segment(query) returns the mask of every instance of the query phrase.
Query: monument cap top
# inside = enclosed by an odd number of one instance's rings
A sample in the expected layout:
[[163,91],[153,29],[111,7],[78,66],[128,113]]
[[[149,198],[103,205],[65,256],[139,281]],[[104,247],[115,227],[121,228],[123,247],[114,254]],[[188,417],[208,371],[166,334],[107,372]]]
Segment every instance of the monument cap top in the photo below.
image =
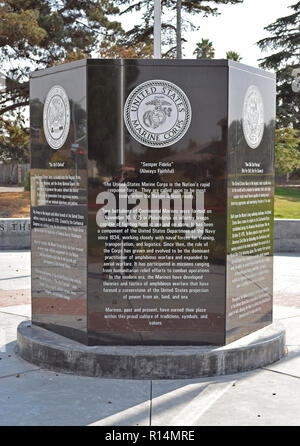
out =
[[146,66],[179,67],[197,67],[201,66],[206,67],[222,67],[235,68],[255,74],[265,76],[275,80],[277,74],[259,68],[250,66],[246,64],[225,59],[161,59],[101,59],[93,58],[91,59],[84,59],[43,69],[31,72],[30,77],[34,78],[68,70],[76,69],[80,67],[89,66],[96,66],[103,65],[107,66],[112,65],[118,66],[123,63],[127,66],[133,65],[137,66]]

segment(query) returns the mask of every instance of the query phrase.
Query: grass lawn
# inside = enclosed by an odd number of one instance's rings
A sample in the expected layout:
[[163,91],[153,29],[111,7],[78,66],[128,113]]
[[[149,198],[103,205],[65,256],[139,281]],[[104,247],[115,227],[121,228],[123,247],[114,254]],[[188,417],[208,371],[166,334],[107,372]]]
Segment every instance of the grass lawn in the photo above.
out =
[[275,192],[275,215],[274,213],[275,218],[288,219],[300,219],[300,188],[275,187]]

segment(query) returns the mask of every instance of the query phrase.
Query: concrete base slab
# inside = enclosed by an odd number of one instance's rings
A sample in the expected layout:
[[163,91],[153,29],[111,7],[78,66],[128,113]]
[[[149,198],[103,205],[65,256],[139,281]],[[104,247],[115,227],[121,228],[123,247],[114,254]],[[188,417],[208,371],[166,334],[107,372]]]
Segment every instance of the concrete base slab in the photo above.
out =
[[274,305],[273,310],[273,316],[275,320],[282,320],[296,317],[300,317],[300,308],[291,307],[279,305]]
[[259,371],[249,372],[239,377],[235,385],[228,388],[227,392],[223,393],[219,392],[220,396],[214,405],[208,406],[206,411],[202,414],[201,418],[196,419],[197,415],[195,413],[194,426],[201,426],[299,426],[300,409],[299,400],[300,383],[299,379],[283,374],[276,373],[266,370],[257,370]]
[[1,314],[6,314],[11,315],[20,316],[24,318],[29,319],[31,318],[31,305],[25,304],[23,305],[18,305],[6,306],[8,307],[1,306]]
[[271,364],[283,357],[286,353],[285,342],[285,328],[278,322],[274,323],[224,347],[206,346],[202,347],[133,346],[86,346],[37,326],[31,325],[30,321],[24,321],[18,326],[17,339],[18,354],[24,359],[38,366],[61,372],[89,376],[107,378],[144,379],[177,379],[224,375],[248,371]]
[[197,425],[203,414],[213,405],[226,393],[230,392],[232,387],[235,382],[232,375],[229,377],[192,380],[154,381],[152,387],[152,425],[155,426],[161,425],[166,426],[192,426]]
[[263,369],[259,369],[255,371],[223,377],[205,378],[193,380],[154,381],[152,387],[152,407],[151,426],[157,426],[286,426],[299,425],[300,408],[298,394],[300,387],[300,380],[290,375],[278,373]]
[[29,372],[29,371],[38,370],[38,367],[27,362],[23,360],[15,355],[16,342],[12,342],[6,345],[6,350],[3,352],[0,351],[0,379],[12,376],[14,376]]
[[285,374],[296,378],[300,378],[300,345],[296,346],[288,346],[288,355],[284,357],[281,361],[269,365],[264,367],[265,370],[273,371],[281,374]]
[[0,395],[0,426],[82,426],[96,423],[100,425],[108,425],[107,420],[118,420],[117,426],[128,425],[149,425],[150,405],[150,385],[149,381],[103,380],[79,376],[62,375],[54,372],[37,370],[26,373],[20,373],[19,377],[13,376],[1,378]]

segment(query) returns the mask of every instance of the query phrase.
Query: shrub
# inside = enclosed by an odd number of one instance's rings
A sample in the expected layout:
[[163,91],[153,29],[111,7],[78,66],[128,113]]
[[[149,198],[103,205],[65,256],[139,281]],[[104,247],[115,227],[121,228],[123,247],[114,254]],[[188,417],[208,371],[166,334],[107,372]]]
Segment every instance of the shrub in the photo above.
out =
[[28,170],[25,175],[23,183],[24,187],[24,191],[30,191],[30,170]]

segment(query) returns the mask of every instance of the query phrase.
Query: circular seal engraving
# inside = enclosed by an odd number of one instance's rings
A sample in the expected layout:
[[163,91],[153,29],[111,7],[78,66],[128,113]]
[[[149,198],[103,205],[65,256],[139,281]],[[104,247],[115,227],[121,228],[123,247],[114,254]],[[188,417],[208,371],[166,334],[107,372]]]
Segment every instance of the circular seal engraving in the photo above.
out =
[[46,139],[50,147],[57,150],[63,146],[68,136],[70,125],[70,106],[68,97],[64,89],[61,86],[57,85],[52,87],[48,93],[45,101],[43,113],[43,126]]
[[177,86],[169,81],[161,80],[150,80],[135,88],[127,98],[124,109],[124,118],[126,126],[129,132],[137,141],[146,146],[156,148],[162,148],[176,143],[184,136],[190,126],[192,114],[191,106],[189,100],[183,91]]
[[248,146],[254,149],[258,147],[262,141],[264,130],[264,109],[263,100],[261,94],[259,90],[256,86],[250,86],[247,91],[245,96],[243,108],[243,116],[242,120],[243,126],[243,132]]

